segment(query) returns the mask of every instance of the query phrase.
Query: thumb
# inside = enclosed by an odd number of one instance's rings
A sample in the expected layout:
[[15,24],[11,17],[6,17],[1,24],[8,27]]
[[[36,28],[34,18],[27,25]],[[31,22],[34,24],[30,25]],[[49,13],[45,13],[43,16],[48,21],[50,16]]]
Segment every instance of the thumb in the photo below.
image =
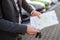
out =
[[34,28],[34,32],[41,32],[39,30],[35,29]]

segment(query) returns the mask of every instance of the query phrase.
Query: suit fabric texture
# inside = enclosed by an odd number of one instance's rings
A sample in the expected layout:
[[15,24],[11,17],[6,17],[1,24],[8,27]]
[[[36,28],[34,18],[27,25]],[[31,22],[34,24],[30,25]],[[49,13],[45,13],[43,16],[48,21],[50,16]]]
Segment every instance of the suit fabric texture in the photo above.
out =
[[[19,34],[24,35],[26,32],[27,26],[22,24],[18,24],[19,20],[19,13],[21,14],[21,7],[23,7],[26,11],[27,9],[27,12],[31,13],[32,9],[33,10],[26,1],[27,0],[19,0],[19,10],[20,8],[19,12],[18,12],[16,8],[16,6],[14,2],[14,0],[0,0],[0,40],[16,40],[16,38],[18,35]],[[22,19],[22,14],[21,17]]]

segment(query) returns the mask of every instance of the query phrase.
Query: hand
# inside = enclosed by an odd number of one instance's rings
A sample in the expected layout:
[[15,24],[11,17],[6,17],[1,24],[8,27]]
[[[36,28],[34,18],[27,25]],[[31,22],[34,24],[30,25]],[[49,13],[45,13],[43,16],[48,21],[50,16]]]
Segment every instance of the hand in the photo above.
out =
[[33,11],[31,15],[34,16],[38,16],[40,19],[40,15],[41,13],[37,11]]
[[40,33],[40,31],[31,26],[28,26],[27,29],[27,34],[32,35],[34,35],[38,33],[39,31]]

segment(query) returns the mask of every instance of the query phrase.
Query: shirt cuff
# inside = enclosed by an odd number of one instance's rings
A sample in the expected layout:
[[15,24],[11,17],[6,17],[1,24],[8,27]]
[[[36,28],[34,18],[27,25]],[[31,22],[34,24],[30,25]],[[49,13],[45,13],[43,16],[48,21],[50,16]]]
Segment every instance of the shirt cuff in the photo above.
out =
[[36,10],[34,10],[30,13],[33,14],[33,12]]
[[35,7],[31,5],[31,7],[34,9],[31,11],[31,15],[36,9]]

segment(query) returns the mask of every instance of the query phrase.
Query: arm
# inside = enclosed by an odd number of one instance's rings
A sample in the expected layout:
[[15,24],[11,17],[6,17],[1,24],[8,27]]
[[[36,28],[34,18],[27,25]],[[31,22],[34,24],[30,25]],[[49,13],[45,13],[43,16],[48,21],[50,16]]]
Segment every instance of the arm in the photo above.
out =
[[24,34],[26,31],[26,26],[24,25],[20,25],[16,23],[8,21],[4,19],[0,18],[0,30],[1,30],[9,32],[16,33],[21,34],[19,33]]
[[0,8],[0,30],[1,30],[14,33],[21,34],[19,33],[24,34],[26,31],[27,26],[26,25],[22,25],[21,23],[21,25],[17,23],[6,20],[1,16],[3,16],[1,10],[1,5]]
[[22,7],[28,12],[29,12],[30,15],[34,16],[38,16],[40,19],[40,12],[36,11],[37,10],[33,8],[25,1],[27,0],[23,0],[22,3]]
[[[25,1],[27,0],[23,0],[22,2],[22,6],[27,12],[31,13],[34,9]],[[30,14],[30,15],[31,15],[32,14]]]

